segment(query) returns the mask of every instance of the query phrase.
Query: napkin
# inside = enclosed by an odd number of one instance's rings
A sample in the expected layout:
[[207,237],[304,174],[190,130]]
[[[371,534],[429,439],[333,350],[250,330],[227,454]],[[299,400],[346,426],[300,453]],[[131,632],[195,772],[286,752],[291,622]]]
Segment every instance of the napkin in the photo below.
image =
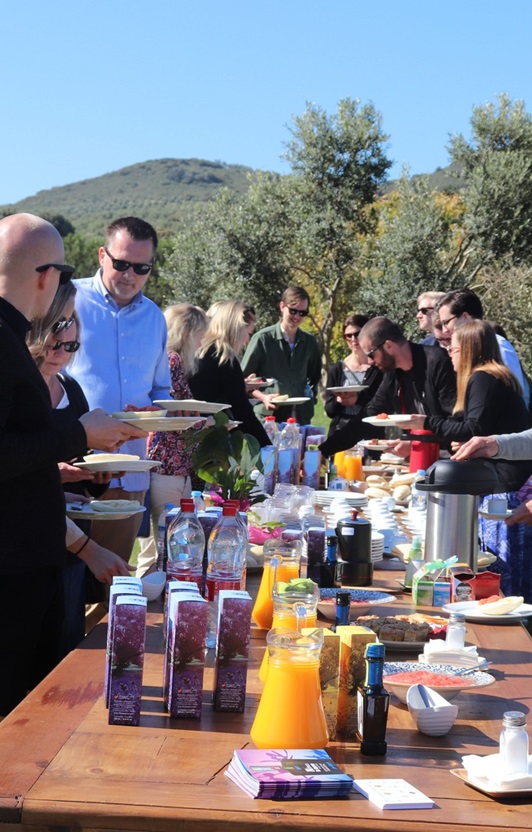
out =
[[473,667],[485,661],[485,658],[479,656],[475,645],[468,646],[461,649],[456,648],[452,649],[447,648],[446,642],[440,639],[433,639],[424,644],[424,653],[419,655],[419,662],[427,664],[434,663],[434,662],[465,667]]
[[477,781],[483,788],[502,791],[506,790],[511,791],[519,789],[532,789],[532,755],[528,759],[528,773],[520,773],[505,775],[501,773],[502,761],[500,753],[483,757],[476,755],[469,755],[462,757],[463,766],[466,770],[471,781]]

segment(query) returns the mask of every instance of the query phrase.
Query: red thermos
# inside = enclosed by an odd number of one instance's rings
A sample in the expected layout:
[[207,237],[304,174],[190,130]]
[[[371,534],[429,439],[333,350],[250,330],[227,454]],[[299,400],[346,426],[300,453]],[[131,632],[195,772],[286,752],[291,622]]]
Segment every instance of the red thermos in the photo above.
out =
[[430,430],[420,429],[422,430],[413,430],[410,432],[411,440],[411,448],[409,470],[411,472],[415,472],[421,469],[426,470],[435,462],[439,459],[440,447],[438,441],[428,441],[425,439],[416,439],[416,436],[430,437],[433,436]]

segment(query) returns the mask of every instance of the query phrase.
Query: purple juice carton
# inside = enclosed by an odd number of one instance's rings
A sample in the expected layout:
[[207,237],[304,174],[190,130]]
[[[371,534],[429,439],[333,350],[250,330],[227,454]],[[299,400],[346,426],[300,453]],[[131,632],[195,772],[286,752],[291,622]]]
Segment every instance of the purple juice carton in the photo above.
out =
[[111,642],[109,692],[109,707],[108,724],[138,726],[140,722],[141,696],[145,647],[147,599],[139,595],[120,595],[116,598]]
[[171,630],[173,626],[173,618],[170,617],[175,615],[175,598],[177,594],[192,593],[201,597],[196,583],[173,579],[167,583],[168,588],[163,625],[163,640],[165,647],[165,660],[163,664],[163,700],[168,710],[169,704],[169,684],[171,669],[171,650],[170,646]]
[[237,590],[220,590],[219,597],[217,639],[215,655],[213,705],[215,711],[244,713],[245,704],[252,604],[252,600],[248,592]]
[[111,645],[114,615],[116,600],[120,595],[142,595],[142,584],[141,579],[131,576],[115,576],[109,591],[108,621],[106,643],[106,658],[104,680],[104,689],[103,693],[106,706],[109,707],[109,693],[110,661]]
[[170,660],[168,683],[168,708],[171,718],[199,718],[201,714],[205,657],[205,645],[207,625],[207,615],[208,603],[197,593],[183,593],[174,593],[169,618],[170,624],[168,652]]
[[304,536],[304,552],[306,552],[307,564],[307,576],[318,583],[321,575],[320,567],[326,560],[326,530],[320,517],[314,523],[310,517]]

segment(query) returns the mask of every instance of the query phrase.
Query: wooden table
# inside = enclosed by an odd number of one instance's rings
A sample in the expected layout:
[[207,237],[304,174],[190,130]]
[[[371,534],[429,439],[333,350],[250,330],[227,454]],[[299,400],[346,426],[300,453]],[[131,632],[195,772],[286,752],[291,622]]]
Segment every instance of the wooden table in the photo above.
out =
[[[255,670],[251,673],[245,715],[215,715],[209,703],[212,672],[207,670],[202,721],[171,721],[163,712],[160,694],[162,659],[160,614],[149,613],[143,708],[140,728],[109,726],[102,698],[105,624],[101,624],[0,725],[0,832],[41,831],[68,827],[86,830],[132,830],[156,832],[239,830],[314,830],[318,828],[360,830],[393,832],[531,829],[532,821],[531,801],[508,799],[503,802],[486,797],[450,775],[450,769],[460,767],[462,754],[496,752],[503,711],[514,709],[529,710],[532,691],[530,681],[531,639],[523,626],[467,625],[468,639],[482,646],[482,654],[492,661],[497,684],[481,691],[461,693],[456,701],[460,707],[458,720],[448,736],[433,739],[417,732],[406,708],[393,699],[389,717],[388,752],[386,758],[362,758],[355,744],[330,744],[331,755],[355,777],[402,777],[436,800],[436,809],[382,811],[358,794],[342,801],[267,801],[250,799],[222,774],[235,748],[246,747],[260,689]],[[253,657],[258,662],[265,646],[262,632],[253,631]],[[409,610],[409,599],[398,599],[393,613]]]

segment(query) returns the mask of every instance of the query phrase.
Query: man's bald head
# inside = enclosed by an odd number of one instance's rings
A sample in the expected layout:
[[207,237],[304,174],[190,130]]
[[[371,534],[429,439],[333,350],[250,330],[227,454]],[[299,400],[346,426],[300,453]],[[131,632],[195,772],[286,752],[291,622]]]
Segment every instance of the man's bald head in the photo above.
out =
[[35,270],[40,266],[51,263],[64,263],[64,246],[61,236],[52,224],[41,218],[31,214],[22,213],[8,216],[0,220],[0,295],[11,303],[28,318],[44,315],[52,299],[58,284],[58,272],[54,270],[40,274]]

